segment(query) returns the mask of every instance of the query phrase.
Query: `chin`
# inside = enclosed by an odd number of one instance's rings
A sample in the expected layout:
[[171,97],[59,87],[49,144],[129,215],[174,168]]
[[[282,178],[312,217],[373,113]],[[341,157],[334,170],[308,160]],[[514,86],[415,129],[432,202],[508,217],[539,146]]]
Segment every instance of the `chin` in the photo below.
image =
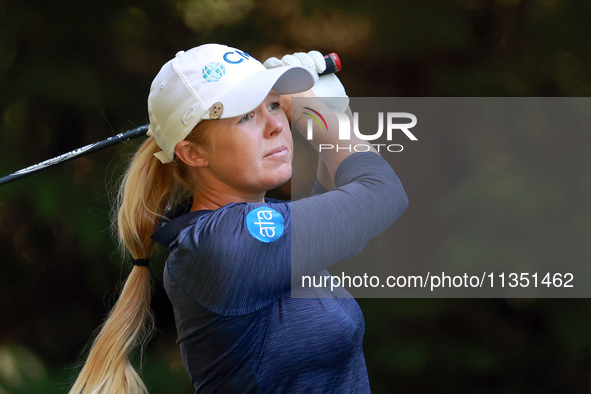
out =
[[283,185],[289,181],[292,175],[292,169],[290,164],[287,168],[279,168],[271,181],[268,184],[267,190],[271,190],[279,187]]

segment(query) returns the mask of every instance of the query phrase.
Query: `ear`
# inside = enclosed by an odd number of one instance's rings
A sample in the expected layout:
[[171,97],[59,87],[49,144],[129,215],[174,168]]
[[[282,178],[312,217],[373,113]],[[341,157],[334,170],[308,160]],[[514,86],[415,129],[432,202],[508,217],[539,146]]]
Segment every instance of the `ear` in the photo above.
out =
[[208,162],[200,146],[188,141],[184,140],[179,142],[175,146],[175,155],[182,161],[186,164],[192,167],[203,167],[208,166]]

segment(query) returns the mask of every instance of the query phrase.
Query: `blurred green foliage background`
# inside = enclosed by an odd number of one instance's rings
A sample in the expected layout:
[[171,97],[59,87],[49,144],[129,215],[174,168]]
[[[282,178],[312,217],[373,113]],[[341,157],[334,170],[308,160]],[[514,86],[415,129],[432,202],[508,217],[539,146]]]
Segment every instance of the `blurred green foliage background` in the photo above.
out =
[[[590,96],[591,2],[584,0],[436,0],[372,1],[148,0],[142,1],[0,0],[0,176],[148,122],[146,101],[151,81],[161,66],[179,50],[214,41],[241,48],[259,59],[312,49],[339,54],[345,67],[340,76],[350,96]],[[116,298],[118,282],[125,278],[131,263],[122,260],[110,235],[109,211],[116,181],[137,140],[51,169],[0,188],[0,393],[65,393],[90,338]],[[360,299],[366,320],[365,352],[373,393],[590,393],[590,306],[589,299]],[[507,260],[513,259],[512,223],[500,223],[489,218],[511,212],[512,200],[527,207],[526,215],[516,215],[518,231],[529,237],[533,249],[545,227],[564,229],[564,237],[555,242],[569,242],[591,262],[591,134],[575,142],[577,150],[565,150],[563,136],[532,136],[515,144],[507,134],[492,140],[481,134],[467,135],[459,134],[432,142],[428,157],[402,157],[397,171],[411,199],[411,206],[397,225],[401,234],[398,259],[463,259],[479,255],[483,249],[506,251]],[[172,310],[160,281],[165,254],[161,251],[152,268],[155,286],[153,305],[159,331],[148,347],[141,373],[152,393],[192,393],[177,347]],[[500,188],[510,182],[513,194],[482,195],[482,176],[493,179]],[[431,248],[417,247],[418,239],[432,239]],[[538,201],[558,201],[550,210]],[[289,185],[275,192],[280,196],[289,193]],[[491,212],[490,195],[497,201]],[[550,198],[557,190],[563,198]],[[524,182],[523,167],[530,173]]]

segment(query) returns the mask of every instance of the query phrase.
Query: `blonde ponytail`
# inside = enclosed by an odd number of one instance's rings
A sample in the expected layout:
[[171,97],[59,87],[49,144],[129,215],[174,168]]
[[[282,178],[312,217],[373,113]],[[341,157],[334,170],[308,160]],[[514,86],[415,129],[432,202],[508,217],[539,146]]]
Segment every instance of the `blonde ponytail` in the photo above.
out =
[[129,361],[129,354],[143,339],[148,337],[152,324],[146,331],[145,324],[148,319],[152,323],[152,317],[149,310],[150,300],[150,281],[148,267],[135,266],[132,270],[117,302],[94,342],[87,360],[69,394],[134,394],[147,393],[146,387]]
[[[144,344],[153,330],[153,318],[150,311],[151,285],[148,267],[134,266],[123,288],[120,296],[98,335],[94,341],[86,362],[69,393],[74,394],[136,394],[147,393],[146,387],[129,361],[129,355],[133,349]],[[120,245],[130,252],[134,259],[148,258],[154,247],[154,242],[150,237],[153,233],[157,222],[173,198],[189,184],[181,179],[179,165],[175,163],[165,165],[152,155],[160,149],[153,138],[148,138],[136,153],[124,176],[118,195],[117,230]]]

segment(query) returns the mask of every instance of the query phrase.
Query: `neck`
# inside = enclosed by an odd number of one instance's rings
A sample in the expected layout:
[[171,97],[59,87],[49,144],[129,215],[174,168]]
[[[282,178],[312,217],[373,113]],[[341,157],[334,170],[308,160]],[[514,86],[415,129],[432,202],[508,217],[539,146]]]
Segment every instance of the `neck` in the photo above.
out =
[[194,190],[193,203],[191,212],[199,210],[214,210],[231,203],[242,202],[264,202],[264,192],[260,195],[247,195],[234,191],[226,191],[202,188]]

